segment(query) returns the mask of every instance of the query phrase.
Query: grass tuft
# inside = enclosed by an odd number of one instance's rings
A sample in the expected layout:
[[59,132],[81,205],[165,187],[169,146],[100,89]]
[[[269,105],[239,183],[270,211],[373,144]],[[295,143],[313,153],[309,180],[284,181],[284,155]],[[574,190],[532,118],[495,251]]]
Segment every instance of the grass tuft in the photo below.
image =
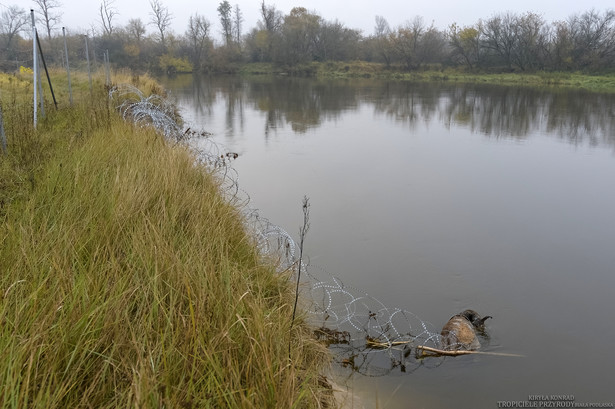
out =
[[152,130],[125,123],[108,105],[104,90],[99,86],[91,98],[81,96],[74,105],[50,113],[35,131],[26,120],[31,111],[20,90],[29,88],[26,80],[13,79],[13,86],[1,81],[9,154],[1,157],[0,170],[0,407],[85,407],[112,408],[122,407],[235,408],[291,407],[306,408],[327,406],[331,398],[317,378],[329,358],[326,348],[313,339],[303,317],[299,317],[289,333],[294,293],[287,276],[276,274],[274,267],[263,261],[245,231],[239,211],[222,198],[219,182],[182,146],[171,147]]

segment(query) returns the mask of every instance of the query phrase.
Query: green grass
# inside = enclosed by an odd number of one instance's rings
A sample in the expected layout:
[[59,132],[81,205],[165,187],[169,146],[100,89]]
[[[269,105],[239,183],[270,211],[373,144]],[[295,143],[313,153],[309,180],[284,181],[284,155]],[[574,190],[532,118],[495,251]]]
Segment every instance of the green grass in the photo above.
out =
[[273,265],[259,255],[250,236],[244,230],[240,212],[222,199],[218,180],[197,164],[188,149],[170,146],[156,132],[127,124],[108,106],[105,92],[98,86],[93,96],[82,92],[73,106],[50,112],[35,131],[30,124],[31,105],[24,96],[29,86],[27,79],[1,77],[2,101],[10,152],[0,159],[0,408],[131,407],[228,408],[317,407],[330,399],[327,389],[319,383],[319,374],[330,358],[325,347],[314,340],[302,316],[289,332],[294,292],[287,275],[276,274]]
[[246,64],[239,72],[244,75],[283,74],[342,79],[369,78],[404,81],[430,82],[467,83],[489,84],[515,86],[580,88],[595,92],[615,92],[615,73],[590,75],[577,72],[571,73],[566,72],[502,73],[491,73],[467,72],[461,69],[449,69],[435,68],[407,71],[400,67],[386,67],[382,64],[359,61],[351,62],[332,62],[303,64],[292,68],[277,67],[271,64],[262,63],[254,64]]

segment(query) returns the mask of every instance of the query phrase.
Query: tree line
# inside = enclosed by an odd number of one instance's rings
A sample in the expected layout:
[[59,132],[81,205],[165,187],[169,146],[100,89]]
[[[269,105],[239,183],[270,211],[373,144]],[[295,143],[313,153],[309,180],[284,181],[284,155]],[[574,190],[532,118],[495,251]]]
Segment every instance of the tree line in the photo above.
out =
[[[101,0],[98,19],[87,32],[73,33],[68,29],[69,59],[83,59],[83,38],[87,35],[92,43],[94,61],[108,50],[111,62],[117,66],[149,71],[232,71],[244,62],[270,62],[287,68],[316,61],[345,61],[358,60],[381,63],[389,67],[407,70],[447,67],[461,67],[469,70],[492,71],[564,71],[581,70],[589,72],[612,71],[615,66],[615,10],[591,11],[572,15],[564,21],[549,22],[537,13],[500,13],[467,26],[452,24],[444,30],[428,24],[418,15],[397,27],[391,27],[384,17],[376,15],[373,33],[365,35],[361,31],[349,28],[338,20],[326,20],[317,13],[302,7],[295,7],[286,15],[263,0],[260,5],[260,18],[256,26],[244,32],[242,13],[238,5],[233,6],[226,0],[219,3],[216,16],[209,16],[219,23],[219,38],[215,33],[210,18],[195,13],[190,17],[184,33],[172,32],[173,12],[160,0],[150,0],[149,19],[131,18],[126,25],[117,25],[118,13],[113,0]],[[0,69],[9,70],[31,63],[31,48],[27,42],[31,29],[29,13],[17,5],[2,8],[0,15]],[[64,61],[62,39],[57,33],[61,20],[61,4],[59,0],[34,0],[38,24],[42,28],[49,62],[60,64]]]

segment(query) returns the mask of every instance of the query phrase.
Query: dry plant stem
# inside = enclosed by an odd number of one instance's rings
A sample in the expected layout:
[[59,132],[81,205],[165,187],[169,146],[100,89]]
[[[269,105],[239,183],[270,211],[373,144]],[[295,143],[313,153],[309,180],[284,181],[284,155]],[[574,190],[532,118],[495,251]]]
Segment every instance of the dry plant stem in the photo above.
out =
[[[294,304],[292,317],[291,321],[290,330],[292,330],[294,323],[295,319],[298,300],[300,279],[301,276],[304,240],[308,230],[309,230],[309,199],[305,196],[304,196],[302,205],[304,217],[303,220],[303,225],[300,229],[300,240],[299,251],[298,270],[296,284],[295,300]],[[289,359],[290,357],[291,341],[289,338]]]

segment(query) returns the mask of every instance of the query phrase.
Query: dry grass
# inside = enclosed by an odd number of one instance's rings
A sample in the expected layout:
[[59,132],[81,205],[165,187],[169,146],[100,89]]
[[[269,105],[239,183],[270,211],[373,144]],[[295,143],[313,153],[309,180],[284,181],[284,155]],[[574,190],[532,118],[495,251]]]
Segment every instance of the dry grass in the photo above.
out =
[[60,408],[71,407],[287,408],[318,407],[331,400],[318,375],[329,358],[326,349],[311,338],[311,333],[301,316],[289,334],[293,297],[292,284],[262,260],[243,228],[240,213],[221,198],[218,181],[196,164],[190,153],[181,147],[170,148],[155,132],[125,124],[107,105],[103,91],[48,116],[36,131],[20,120],[31,107],[23,100],[9,111],[7,100],[20,98],[18,92],[4,89],[2,95],[10,154],[1,158],[0,177],[0,407]]

